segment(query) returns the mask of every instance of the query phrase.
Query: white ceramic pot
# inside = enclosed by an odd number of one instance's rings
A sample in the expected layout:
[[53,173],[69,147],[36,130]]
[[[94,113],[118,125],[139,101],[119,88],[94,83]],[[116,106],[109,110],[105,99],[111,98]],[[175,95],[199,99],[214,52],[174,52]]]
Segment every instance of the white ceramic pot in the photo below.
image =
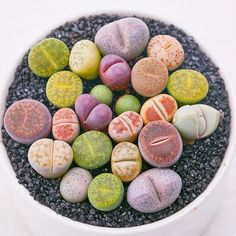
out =
[[[126,236],[129,235],[142,236],[146,235],[151,236],[157,235],[166,236],[199,236],[207,226],[215,213],[217,211],[220,199],[223,193],[224,178],[227,170],[231,162],[236,141],[236,126],[235,121],[236,115],[235,104],[235,98],[232,91],[233,87],[230,80],[224,72],[224,68],[221,68],[221,73],[226,85],[229,95],[231,111],[231,130],[230,141],[223,161],[217,173],[205,191],[189,205],[171,216],[162,220],[146,225],[129,228],[106,228],[93,226],[73,221],[56,213],[50,209],[40,204],[31,197],[26,189],[18,183],[8,157],[4,146],[0,139],[1,168],[9,184],[12,195],[15,200],[15,205],[19,211],[34,236],[39,236],[43,235],[48,236],[65,236],[63,235],[75,236],[79,235],[84,236],[102,236],[107,235],[111,236],[122,235]],[[9,80],[3,84],[4,88],[4,93],[0,95],[0,102],[5,100],[8,88],[13,78],[14,71],[16,67],[14,67],[9,75]],[[2,124],[2,119],[5,105],[3,101],[0,107],[0,124]],[[208,53],[206,49],[208,45],[201,45],[206,53]],[[214,61],[214,55],[209,55]],[[145,15],[149,17],[155,18],[155,16]],[[124,15],[133,15],[128,13]]]

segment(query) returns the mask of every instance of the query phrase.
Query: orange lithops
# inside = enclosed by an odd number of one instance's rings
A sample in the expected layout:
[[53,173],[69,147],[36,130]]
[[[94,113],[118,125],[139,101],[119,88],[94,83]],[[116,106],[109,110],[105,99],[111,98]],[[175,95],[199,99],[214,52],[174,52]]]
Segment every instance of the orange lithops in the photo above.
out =
[[143,120],[144,124],[147,124],[153,121],[160,120],[169,121],[167,122],[171,121],[174,115],[178,108],[177,103],[174,98],[169,95],[165,94],[161,94],[147,100],[143,105],[141,109],[140,114]]

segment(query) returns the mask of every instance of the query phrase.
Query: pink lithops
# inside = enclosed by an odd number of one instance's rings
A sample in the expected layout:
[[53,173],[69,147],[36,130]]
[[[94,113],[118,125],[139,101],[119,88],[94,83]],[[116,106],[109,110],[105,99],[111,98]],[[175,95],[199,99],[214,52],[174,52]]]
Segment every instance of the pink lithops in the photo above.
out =
[[7,110],[4,117],[4,126],[7,132],[11,138],[20,143],[25,144],[31,144],[38,139],[49,136],[51,130],[52,118],[50,113],[47,107],[42,103],[35,100],[29,99],[23,99],[12,104]]
[[180,157],[182,153],[183,145],[181,137],[179,133],[175,127],[171,124],[165,121],[155,121],[146,125],[141,131],[138,140],[138,144],[141,154],[146,161],[151,165],[155,167],[168,167],[172,165],[177,162]]
[[100,78],[106,86],[113,90],[126,90],[130,82],[131,74],[131,69],[128,63],[121,57],[116,55],[111,54],[102,58],[99,68],[99,72]]
[[98,100],[93,96],[89,94],[84,94],[80,96],[76,99],[75,105],[75,109],[76,113],[78,116],[82,126],[84,130],[88,131],[91,130],[106,131],[108,126],[112,119],[112,112],[110,108],[105,104],[100,104]]
[[136,210],[140,212],[147,213],[153,213],[161,210],[169,206],[174,202],[175,202],[179,195],[181,191],[182,187],[182,182],[181,178],[177,173],[170,169],[161,169],[155,168],[147,171],[138,176],[137,178],[132,181],[128,188],[127,195],[127,200],[130,206]]
[[53,123],[52,132],[53,136],[55,139],[64,141],[68,143],[69,143],[73,142],[75,138],[79,135],[80,129],[79,122],[78,118],[76,114],[72,109],[68,108],[64,108],[60,109],[54,114],[53,119]]
[[147,47],[147,52],[149,57],[153,57],[161,61],[167,66],[168,70],[174,70],[180,66],[183,63],[184,59],[184,50],[182,46],[179,41],[175,38],[169,35],[157,35],[150,40]]
[[150,122],[158,120],[162,120],[170,122],[178,108],[177,103],[174,98],[167,94],[161,94],[147,100],[143,105],[141,109],[140,114],[142,116],[144,124],[150,123]]
[[143,121],[141,117],[138,113],[131,111],[127,111],[112,120],[108,128],[108,131],[110,136],[114,141],[118,143],[121,142],[133,142],[137,139],[138,135],[141,130],[143,126]]

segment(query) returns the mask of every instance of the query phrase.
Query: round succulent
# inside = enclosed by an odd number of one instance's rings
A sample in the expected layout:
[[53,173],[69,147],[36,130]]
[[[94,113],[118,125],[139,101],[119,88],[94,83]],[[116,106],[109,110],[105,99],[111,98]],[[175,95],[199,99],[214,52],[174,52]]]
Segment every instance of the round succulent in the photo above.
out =
[[54,38],[48,38],[41,41],[34,46],[31,50],[29,54],[28,61],[30,69],[37,75],[41,77],[49,77],[53,74],[63,69],[68,65],[69,55],[69,50],[66,44],[62,41],[58,39]]
[[110,173],[103,173],[94,178],[89,186],[88,193],[88,198],[93,207],[101,211],[110,211],[118,207],[121,203],[123,199],[124,193],[124,189],[123,185],[121,181],[117,176]]
[[95,169],[100,167],[106,164],[110,159],[112,151],[112,144],[110,139],[107,135],[102,132],[98,131],[89,131],[79,136],[74,142],[72,146],[74,156],[74,160],[78,166],[79,166],[86,169]]
[[103,104],[110,105],[112,103],[113,95],[111,90],[106,86],[101,84],[102,85],[98,85],[94,87],[93,87],[90,93],[92,95],[97,98],[97,100],[101,103],[105,103]]

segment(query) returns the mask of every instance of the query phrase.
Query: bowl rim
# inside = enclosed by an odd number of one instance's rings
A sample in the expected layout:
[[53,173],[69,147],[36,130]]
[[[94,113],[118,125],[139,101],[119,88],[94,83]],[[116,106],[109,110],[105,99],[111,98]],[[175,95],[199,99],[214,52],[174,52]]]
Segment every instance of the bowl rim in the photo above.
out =
[[[102,227],[79,222],[58,214],[50,208],[41,204],[32,197],[27,189],[23,185],[19,184],[7,154],[6,149],[2,141],[2,134],[0,131],[0,153],[3,158],[1,167],[3,167],[4,173],[17,191],[25,200],[30,202],[36,209],[46,215],[48,215],[62,224],[66,224],[79,230],[83,230],[89,232],[103,233],[105,235],[123,235],[124,232],[133,234],[138,233],[144,233],[151,230],[160,228],[167,225],[196,210],[211,193],[217,185],[219,181],[223,178],[233,158],[233,153],[236,146],[236,122],[233,121],[236,117],[236,108],[231,104],[235,104],[236,100],[233,91],[233,83],[225,70],[221,68],[219,72],[224,80],[226,90],[228,93],[231,116],[231,130],[229,138],[229,143],[225,153],[225,155],[220,166],[212,180],[204,191],[197,198],[180,210],[168,217],[148,224],[138,226],[117,228],[111,227]],[[129,10],[122,11],[120,10],[113,10],[108,13],[103,11],[92,11],[82,15],[77,18],[86,17],[93,15],[108,14],[108,15],[115,14],[123,17],[127,16],[146,17],[165,22],[167,24],[173,24],[163,17],[159,17],[153,14],[145,13],[138,11],[133,12]],[[0,123],[2,126],[3,120],[3,116],[5,109],[5,102],[8,89],[14,78],[14,74],[17,67],[22,60],[21,56],[15,63],[14,70],[8,73],[8,80],[3,85],[3,92],[0,96],[2,102],[0,109]],[[217,66],[217,60],[205,47],[203,43],[194,35],[194,39],[199,44],[201,48]],[[76,19],[74,17],[62,21],[57,25],[59,26]],[[187,29],[183,28],[177,24],[175,25],[189,35],[193,35]],[[41,37],[45,37],[46,34]]]

